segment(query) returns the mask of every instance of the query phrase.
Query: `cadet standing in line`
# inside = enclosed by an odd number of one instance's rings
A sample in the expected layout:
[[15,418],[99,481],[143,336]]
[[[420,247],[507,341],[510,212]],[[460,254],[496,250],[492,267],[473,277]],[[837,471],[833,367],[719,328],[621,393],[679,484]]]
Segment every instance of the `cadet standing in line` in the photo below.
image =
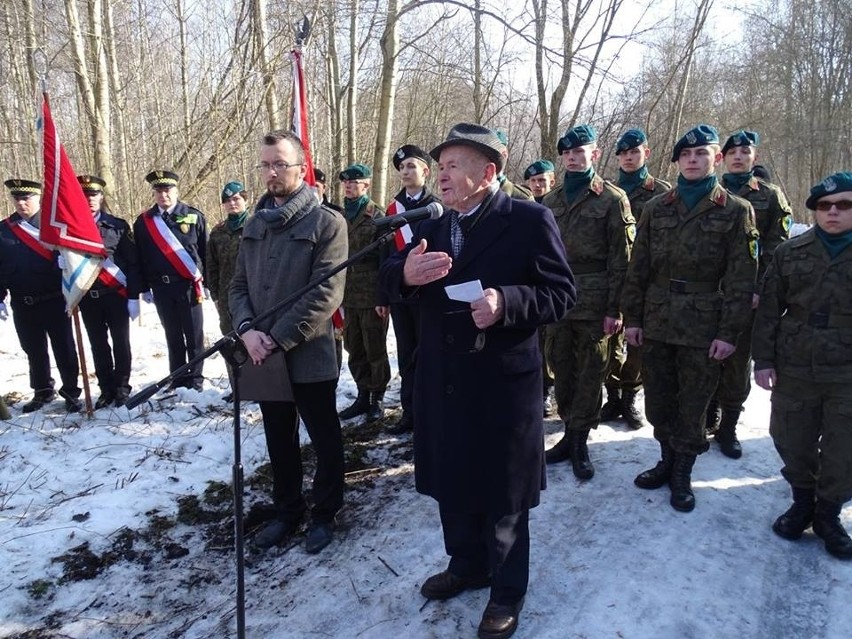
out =
[[[610,421],[623,417],[630,429],[638,429],[644,425],[643,417],[635,403],[637,394],[641,388],[641,357],[638,348],[629,345],[625,346],[623,331],[611,337],[608,370],[605,384],[607,399],[601,410],[601,421]],[[645,132],[640,129],[629,129],[618,140],[615,153],[619,164],[618,186],[627,193],[634,219],[639,220],[645,204],[652,198],[671,189],[670,184],[649,174],[647,162],[651,152]]]
[[314,170],[317,194],[322,204],[327,207],[342,213],[343,209],[329,200],[327,196],[327,186],[326,181],[327,179],[325,174],[322,170],[315,167]]
[[79,365],[70,320],[65,311],[65,301],[61,291],[61,271],[57,264],[57,252],[43,245],[39,239],[41,183],[29,180],[11,179],[4,182],[15,203],[16,212],[0,224],[0,319],[7,320],[8,313],[5,304],[6,292],[10,292],[14,324],[22,348],[28,357],[30,385],[35,396],[21,408],[25,414],[41,408],[55,398],[54,381],[51,376],[47,342],[49,337],[62,383],[59,393],[64,399],[67,412],[79,412],[82,407],[79,397],[81,390],[78,385]]
[[570,459],[575,477],[586,480],[594,476],[594,467],[589,457],[587,443],[590,430],[600,423],[601,394],[608,358],[610,337],[620,330],[622,324],[619,301],[635,232],[635,223],[626,194],[620,189],[595,173],[594,164],[600,156],[595,129],[588,124],[570,128],[557,144],[566,170],[564,184],[545,196],[544,205],[551,209],[558,225],[571,269],[577,280],[578,302],[569,314],[557,324],[548,327],[550,350],[548,360],[553,368],[558,412],[565,425],[564,437],[546,453],[546,461],[550,464]]
[[704,433],[705,411],[718,383],[721,362],[734,352],[737,336],[748,324],[757,266],[757,233],[750,203],[728,193],[718,182],[714,171],[722,161],[717,130],[710,125],[701,125],[687,132],[674,146],[672,160],[680,169],[676,188],[647,202],[641,218],[625,283],[622,301],[628,344],[641,348],[646,413],[661,449],[662,461],[633,480],[639,488],[654,489],[670,483],[672,508],[685,512],[692,511],[696,503],[690,480],[696,456],[709,448]]
[[[730,135],[722,149],[726,172],[722,177],[722,183],[730,192],[749,201],[754,209],[756,225],[760,236],[757,282],[761,281],[778,245],[787,239],[792,225],[792,211],[783,192],[776,186],[758,179],[753,173],[754,164],[758,157],[759,136],[757,132],[741,130]],[[714,437],[724,455],[734,459],[741,458],[742,447],[735,433],[738,420],[750,391],[751,365],[751,335],[752,313],[748,326],[737,338],[736,352],[723,363],[719,386],[713,399],[722,411],[719,425]],[[711,401],[711,409],[708,413],[708,420],[715,417]],[[756,308],[759,299],[756,294],[751,307]]]
[[[343,301],[344,319],[344,347],[348,353],[348,363],[358,393],[354,402],[338,414],[344,420],[366,414],[368,424],[384,417],[384,395],[391,375],[386,342],[390,311],[387,296],[378,286],[378,272],[383,252],[378,248],[358,262],[348,267]],[[356,162],[338,175],[344,186],[344,215],[347,221],[350,256],[364,248],[375,239],[374,219],[384,217],[384,211],[369,198],[372,172],[371,167]]]
[[548,160],[537,160],[528,166],[524,173],[524,177],[527,187],[531,192],[535,201],[541,203],[546,195],[554,188],[556,180],[555,175],[555,168],[552,162]]
[[[387,428],[388,432],[395,434],[412,431],[414,427],[414,413],[413,404],[416,355],[419,331],[419,311],[414,298],[406,298],[390,304],[392,319],[397,348],[399,373],[401,378],[400,391],[400,401],[402,409],[402,415],[396,425]],[[407,144],[402,146],[394,153],[392,161],[399,174],[402,187],[388,206],[386,211],[389,216],[401,213],[407,210],[424,207],[438,200],[426,183],[430,173],[430,159],[427,153],[415,145]],[[407,225],[395,231],[395,252],[403,249],[410,240],[417,224]]]
[[[154,170],[144,178],[150,184],[156,204],[136,218],[133,227],[141,267],[143,299],[154,302],[165,332],[169,358],[169,370],[174,371],[202,352],[204,348],[202,299],[203,301],[203,258],[206,254],[206,222],[202,212],[178,200],[178,175],[170,171]],[[203,362],[172,382],[170,388],[185,387],[201,391],[203,384]]]
[[774,532],[785,539],[798,540],[809,526],[824,541],[827,552],[841,559],[852,559],[852,541],[839,520],[841,509],[852,497],[852,433],[852,288],[849,284],[852,279],[852,172],[835,173],[813,187],[805,206],[814,212],[816,226],[777,247],[762,281],[753,332],[754,378],[759,387],[772,391],[770,433],[784,465],[781,472],[792,488],[794,504],[773,523]]
[[80,310],[92,352],[96,374],[101,393],[95,404],[96,410],[112,405],[123,406],[131,392],[129,381],[132,359],[130,339],[130,320],[138,318],[141,278],[136,251],[128,223],[110,213],[104,197],[105,180],[95,175],[79,175],[78,180],[89,203],[90,209],[109,257],[105,261],[97,279],[79,304]]

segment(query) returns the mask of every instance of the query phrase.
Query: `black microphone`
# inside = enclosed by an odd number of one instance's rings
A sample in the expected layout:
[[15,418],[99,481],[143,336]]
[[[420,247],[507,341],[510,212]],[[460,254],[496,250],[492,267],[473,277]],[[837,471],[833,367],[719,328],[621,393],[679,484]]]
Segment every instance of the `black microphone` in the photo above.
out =
[[427,219],[438,219],[443,215],[444,211],[443,206],[437,202],[433,202],[426,206],[404,211],[404,212],[379,218],[373,220],[373,225],[377,227],[396,229],[400,228],[410,223]]

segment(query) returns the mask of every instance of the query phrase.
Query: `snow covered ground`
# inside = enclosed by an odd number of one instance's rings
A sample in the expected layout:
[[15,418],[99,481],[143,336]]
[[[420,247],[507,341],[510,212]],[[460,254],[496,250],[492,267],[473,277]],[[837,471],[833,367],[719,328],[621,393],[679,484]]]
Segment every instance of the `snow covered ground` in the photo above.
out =
[[[36,414],[21,415],[19,401],[10,420],[0,425],[0,638],[221,638],[235,636],[235,584],[229,494],[233,457],[231,416],[222,400],[227,384],[222,361],[218,356],[205,366],[205,391],[179,390],[134,410],[106,409],[89,418],[65,415],[61,400]],[[740,428],[745,454],[739,462],[723,457],[715,447],[698,460],[693,478],[698,505],[692,514],[677,513],[668,504],[668,490],[642,491],[632,485],[634,475],[657,461],[658,448],[648,427],[629,433],[621,422],[602,424],[589,441],[597,472],[592,482],[578,483],[567,463],[547,470],[549,485],[540,507],[532,511],[531,583],[517,638],[844,638],[852,636],[852,564],[833,559],[810,532],[797,544],[777,538],[769,529],[774,518],[788,506],[789,492],[768,433],[769,393],[754,389]],[[410,436],[394,437],[352,422],[347,425],[347,501],[335,542],[316,557],[306,554],[297,539],[290,547],[246,554],[247,636],[253,638],[348,637],[474,637],[488,590],[468,592],[446,603],[426,602],[418,593],[423,580],[446,565],[435,503],[413,491]],[[256,470],[267,462],[258,406],[243,407],[242,447],[246,478],[245,509],[255,520],[269,500],[268,483]],[[145,306],[141,325],[133,325],[134,367],[132,382],[137,390],[167,374],[164,338],[152,306]],[[25,361],[10,321],[0,323],[1,393],[29,396]],[[355,389],[344,371],[338,397],[339,408],[349,403]],[[215,308],[205,302],[208,338],[216,339]],[[548,444],[560,437],[559,423],[548,421]],[[395,379],[388,399],[395,404],[399,379]],[[852,508],[845,509],[844,524],[852,528]]]

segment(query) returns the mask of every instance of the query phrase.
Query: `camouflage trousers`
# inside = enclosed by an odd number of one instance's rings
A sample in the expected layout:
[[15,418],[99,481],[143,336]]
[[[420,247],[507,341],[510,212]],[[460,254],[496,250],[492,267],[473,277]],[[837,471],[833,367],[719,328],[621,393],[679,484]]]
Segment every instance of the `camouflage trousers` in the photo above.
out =
[[754,318],[754,311],[752,311],[748,326],[739,336],[736,343],[736,351],[723,362],[719,384],[715,397],[723,410],[742,411],[751,389],[752,364],[751,355],[751,335]]
[[784,464],[781,473],[790,485],[797,488],[816,489],[818,497],[837,503],[844,503],[852,499],[852,386],[847,382],[823,383],[785,376],[781,370],[771,396],[770,434]]
[[623,330],[617,334],[611,337],[609,341],[610,349],[605,385],[615,387],[624,390],[637,392],[642,388],[641,373],[641,353],[640,349],[626,344]]
[[348,365],[353,378],[359,390],[373,392],[384,392],[391,377],[386,343],[389,321],[379,317],[374,308],[356,308],[344,307],[343,345],[348,354]]
[[219,321],[220,330],[223,336],[225,335],[233,330],[227,297],[217,299],[215,303],[217,310]]
[[677,345],[646,339],[642,347],[642,375],[644,384],[646,416],[654,428],[654,438],[661,442],[668,442],[676,452],[698,455],[709,449],[704,430],[706,409],[718,383],[721,367],[719,362],[708,357],[708,347],[693,347]]
[[549,352],[545,355],[553,369],[555,395],[559,415],[569,429],[576,430],[588,430],[599,425],[602,393],[601,388],[605,374],[609,349],[608,344],[609,338],[603,334],[602,320],[564,320],[547,327]]

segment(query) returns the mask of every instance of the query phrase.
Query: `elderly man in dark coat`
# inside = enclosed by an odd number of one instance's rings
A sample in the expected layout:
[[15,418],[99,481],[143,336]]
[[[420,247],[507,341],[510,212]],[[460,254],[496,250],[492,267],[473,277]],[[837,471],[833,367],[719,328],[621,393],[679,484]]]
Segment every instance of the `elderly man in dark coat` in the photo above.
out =
[[[383,264],[379,280],[394,300],[411,295],[419,298],[421,361],[417,367],[415,389],[415,473],[417,490],[438,500],[449,564],[448,569],[425,580],[420,592],[429,599],[445,600],[466,591],[491,585],[491,596],[479,627],[479,637],[508,637],[514,632],[527,588],[529,567],[529,509],[537,505],[545,482],[543,448],[541,359],[536,328],[563,318],[577,300],[574,283],[551,211],[533,202],[515,200],[499,190],[498,173],[504,168],[505,148],[491,130],[474,124],[458,124],[431,154],[438,162],[441,199],[452,210],[440,219],[421,222],[408,246]],[[473,285],[473,294],[457,295],[445,287],[467,283]]]

